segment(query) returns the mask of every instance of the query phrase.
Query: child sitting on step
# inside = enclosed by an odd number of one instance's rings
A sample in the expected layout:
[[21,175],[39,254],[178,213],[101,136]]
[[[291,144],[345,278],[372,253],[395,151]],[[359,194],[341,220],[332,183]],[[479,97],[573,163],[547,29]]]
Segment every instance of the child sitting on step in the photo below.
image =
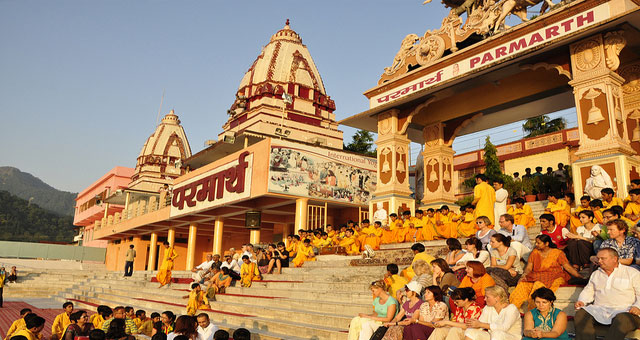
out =
[[201,288],[200,283],[195,282],[190,285],[192,290],[189,295],[183,297],[189,299],[187,305],[187,315],[192,316],[196,314],[197,310],[203,308],[201,307],[209,306],[209,302],[207,298]]

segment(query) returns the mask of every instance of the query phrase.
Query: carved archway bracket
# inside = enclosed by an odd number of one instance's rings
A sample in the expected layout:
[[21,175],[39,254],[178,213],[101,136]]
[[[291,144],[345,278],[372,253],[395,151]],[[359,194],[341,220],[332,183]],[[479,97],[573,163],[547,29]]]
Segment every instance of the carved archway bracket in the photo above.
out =
[[422,103],[409,113],[409,115],[402,125],[403,126],[399,126],[398,133],[401,134],[405,134],[414,116],[429,105],[436,100],[436,97],[432,96]]
[[[445,144],[443,145],[450,146],[451,146],[456,136],[458,135],[459,131],[478,119],[483,116],[483,113],[477,113],[472,116],[466,119],[456,126],[453,131],[452,131],[450,136],[448,136],[448,132],[444,134],[445,140]],[[449,124],[451,123],[445,123],[445,127]]]
[[572,80],[572,76],[570,71],[565,69],[562,65],[550,63],[540,62],[539,63],[522,65],[519,67],[523,70],[530,70],[534,71],[538,69],[555,70],[559,73],[558,74],[566,76],[569,80]]

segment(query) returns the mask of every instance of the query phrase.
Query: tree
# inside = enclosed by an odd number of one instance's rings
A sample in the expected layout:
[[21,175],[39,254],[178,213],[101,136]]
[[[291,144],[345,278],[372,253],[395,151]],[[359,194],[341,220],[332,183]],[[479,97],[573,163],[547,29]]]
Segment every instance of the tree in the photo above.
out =
[[483,158],[485,165],[485,170],[484,174],[488,179],[490,183],[502,177],[502,173],[499,160],[497,154],[497,150],[496,146],[491,143],[489,135],[487,136],[485,141],[484,154]]
[[565,119],[561,117],[555,119],[551,119],[546,115],[543,115],[535,117],[526,120],[522,126],[523,130],[527,133],[525,138],[533,137],[562,130],[566,128],[566,123]]
[[343,149],[349,151],[361,154],[366,156],[373,157],[377,157],[377,152],[373,144],[374,138],[372,133],[368,131],[364,130],[358,130],[353,136],[351,142],[347,145],[343,145]]

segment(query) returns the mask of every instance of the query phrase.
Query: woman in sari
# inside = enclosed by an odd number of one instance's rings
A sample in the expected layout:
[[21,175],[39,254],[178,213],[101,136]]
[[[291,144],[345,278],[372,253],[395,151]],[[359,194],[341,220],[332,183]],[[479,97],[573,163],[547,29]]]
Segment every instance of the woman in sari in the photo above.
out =
[[171,271],[174,265],[174,261],[178,256],[177,252],[172,245],[171,247],[168,241],[162,242],[165,247],[163,261],[159,269],[156,277],[161,287],[165,286],[171,282]]
[[252,281],[257,281],[262,279],[256,263],[250,261],[249,255],[244,255],[242,258],[243,263],[241,267],[241,287],[251,287]]
[[207,298],[214,301],[216,294],[220,293],[224,294],[227,287],[229,287],[232,281],[232,279],[229,273],[229,268],[223,267],[220,271],[209,280],[210,285],[207,288]]
[[89,334],[94,328],[93,324],[88,321],[87,311],[76,311],[69,316],[71,323],[66,329],[63,335],[62,340],[73,340],[77,337],[84,337],[88,338]]
[[548,288],[555,292],[563,284],[569,279],[567,272],[575,277],[583,278],[570,264],[562,250],[557,249],[551,238],[547,235],[538,235],[535,240],[535,248],[528,259],[529,261],[515,289],[510,296],[510,302],[519,309],[525,301],[530,300],[528,305],[530,309],[534,307],[534,303],[530,298],[531,293],[539,288],[544,287]]

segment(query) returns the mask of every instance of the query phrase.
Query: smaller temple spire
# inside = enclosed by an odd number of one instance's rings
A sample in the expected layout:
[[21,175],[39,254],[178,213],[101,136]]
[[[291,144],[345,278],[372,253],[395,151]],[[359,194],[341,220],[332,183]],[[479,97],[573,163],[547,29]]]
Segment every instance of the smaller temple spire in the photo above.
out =
[[290,21],[287,17],[284,29],[290,29]]

